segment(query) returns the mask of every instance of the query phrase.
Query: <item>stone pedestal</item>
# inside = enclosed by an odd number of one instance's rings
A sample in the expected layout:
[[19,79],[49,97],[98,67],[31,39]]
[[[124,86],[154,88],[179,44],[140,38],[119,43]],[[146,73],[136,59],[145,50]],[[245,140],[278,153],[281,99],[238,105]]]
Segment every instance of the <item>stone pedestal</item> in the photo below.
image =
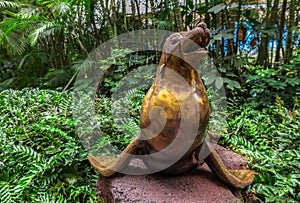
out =
[[[210,203],[214,202],[217,203],[222,203],[226,202],[231,203],[238,202],[242,202],[242,200],[233,195],[232,191],[226,186],[218,181],[214,176],[206,164],[204,163],[195,170],[179,176],[147,175],[142,176],[120,175],[110,178],[99,177],[97,184],[97,189],[98,193],[106,203],[155,203]],[[223,160],[226,166],[231,169],[245,168],[246,159],[239,155],[215,144],[215,148]],[[234,191],[235,195],[239,193],[239,191]]]

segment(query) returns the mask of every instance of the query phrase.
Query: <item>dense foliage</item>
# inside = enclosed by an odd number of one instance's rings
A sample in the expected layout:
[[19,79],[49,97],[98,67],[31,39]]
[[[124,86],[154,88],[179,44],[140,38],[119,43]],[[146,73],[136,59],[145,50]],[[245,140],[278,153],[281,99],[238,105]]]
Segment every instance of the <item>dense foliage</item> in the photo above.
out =
[[[143,29],[157,29],[173,31],[180,31],[190,29],[196,26],[198,22],[205,21],[211,30],[211,44],[209,48],[215,64],[223,75],[231,79],[229,87],[239,87],[238,83],[242,80],[240,72],[243,62],[250,58],[265,69],[272,66],[276,63],[289,63],[295,53],[295,47],[299,46],[299,4],[299,0],[283,0],[281,5],[278,0],[254,1],[243,1],[233,0],[229,1],[217,0],[198,1],[192,0],[181,1],[175,0],[164,0],[160,1],[150,0],[117,1],[113,0],[104,1],[78,0],[62,0],[58,1],[50,0],[29,1],[25,0],[16,1],[0,0],[0,91],[9,87],[20,88],[26,87],[63,88],[76,72],[79,66],[91,51],[108,40],[123,33]],[[158,60],[159,55],[153,55]]]
[[90,166],[86,158],[87,154],[75,134],[74,121],[70,115],[70,102],[72,97],[67,93],[62,94],[54,91],[34,89],[25,89],[21,91],[8,90],[0,93],[0,153],[0,202],[10,203],[23,202],[95,202],[97,198],[95,188],[96,174]]
[[256,105],[249,103],[237,106],[233,101],[230,104],[230,118],[228,124],[229,135],[225,135],[223,140],[225,144],[231,147],[240,153],[245,155],[251,159],[249,166],[259,173],[256,177],[254,183],[248,189],[256,194],[258,199],[262,202],[296,202],[300,201],[300,167],[300,104],[297,98],[295,97],[293,109],[287,109],[278,95],[273,105],[259,110]]
[[245,77],[245,81],[241,90],[245,92],[244,98],[247,98],[248,102],[255,102],[261,107],[267,107],[273,104],[277,94],[286,104],[286,108],[292,109],[294,104],[293,97],[294,96],[300,97],[300,54],[297,54],[293,59],[293,60],[290,64],[278,65],[264,70],[261,66],[255,66],[251,65],[247,67],[246,71],[244,73]]
[[[0,135],[1,144],[0,191],[1,202],[92,202],[97,200],[94,185],[97,177],[86,160],[86,153],[75,133],[75,122],[71,116],[71,97],[69,93],[60,93],[48,90],[30,89],[25,89],[21,91],[9,90],[3,91],[0,95],[1,112]],[[234,92],[235,98],[229,101],[228,134],[223,136],[222,143],[249,157],[250,161],[249,166],[260,173],[255,180],[254,184],[247,188],[247,192],[253,192],[261,202],[277,202],[279,196],[283,201],[294,202],[299,201],[299,167],[300,163],[299,144],[300,108],[298,90],[293,96],[286,96],[288,102],[287,106],[278,94],[273,97],[267,97],[262,93],[251,99],[246,99]],[[127,92],[126,100],[130,105],[130,119],[120,124],[115,121],[112,114],[112,99],[103,95],[96,100],[95,110],[99,116],[99,124],[105,138],[99,142],[99,146],[108,142],[121,149],[126,146],[138,129],[139,111],[145,92],[139,89],[134,89]],[[248,80],[243,87],[248,87],[247,92],[257,91],[257,86],[247,86]],[[260,99],[265,99],[271,106],[262,105],[256,102]],[[259,92],[267,92],[269,86],[262,86]],[[113,85],[115,89],[122,83],[116,79]],[[293,84],[288,83],[285,88],[287,90],[295,88]],[[299,63],[296,58],[294,63]],[[293,76],[298,78],[298,73]],[[255,73],[249,77],[255,77]]]
[[256,177],[253,185],[248,188],[248,192],[252,191],[260,202],[298,202],[300,199],[299,192],[300,184],[300,141],[300,83],[300,72],[299,65],[300,59],[299,54],[294,57],[293,61],[290,65],[276,66],[263,71],[260,66],[249,67],[244,74],[246,78],[241,89],[237,92],[232,91],[233,97],[229,98],[228,107],[229,112],[227,129],[229,134],[224,135],[221,143],[229,147],[250,158],[249,166],[259,173]]

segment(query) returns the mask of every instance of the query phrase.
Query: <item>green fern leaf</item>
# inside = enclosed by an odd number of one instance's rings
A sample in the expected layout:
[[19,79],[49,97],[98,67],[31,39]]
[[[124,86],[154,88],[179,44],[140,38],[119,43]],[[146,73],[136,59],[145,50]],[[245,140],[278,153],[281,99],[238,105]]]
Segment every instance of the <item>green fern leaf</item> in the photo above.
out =
[[0,2],[0,9],[6,9],[13,8],[17,8],[21,5],[19,3],[15,2],[8,1],[2,0]]

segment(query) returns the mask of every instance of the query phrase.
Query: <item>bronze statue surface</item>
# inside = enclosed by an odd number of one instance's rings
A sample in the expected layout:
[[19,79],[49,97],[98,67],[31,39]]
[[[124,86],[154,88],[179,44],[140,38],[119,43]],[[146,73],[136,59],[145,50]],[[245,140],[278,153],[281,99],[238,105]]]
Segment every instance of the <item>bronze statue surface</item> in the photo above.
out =
[[200,23],[197,27],[187,32],[181,32],[170,35],[166,40],[154,83],[146,95],[143,101],[140,119],[140,131],[137,136],[124,150],[117,158],[113,157],[89,156],[88,158],[92,166],[103,176],[112,176],[128,165],[132,155],[149,155],[143,161],[148,168],[152,169],[156,169],[163,173],[168,174],[175,175],[184,173],[193,169],[199,165],[199,153],[204,147],[210,151],[204,160],[219,180],[228,185],[237,188],[243,188],[252,183],[255,172],[246,169],[240,170],[230,170],[226,168],[218,154],[216,152],[205,139],[207,127],[210,115],[210,108],[206,91],[199,74],[195,68],[202,58],[207,52],[205,48],[208,44],[210,40],[210,34],[205,23]]

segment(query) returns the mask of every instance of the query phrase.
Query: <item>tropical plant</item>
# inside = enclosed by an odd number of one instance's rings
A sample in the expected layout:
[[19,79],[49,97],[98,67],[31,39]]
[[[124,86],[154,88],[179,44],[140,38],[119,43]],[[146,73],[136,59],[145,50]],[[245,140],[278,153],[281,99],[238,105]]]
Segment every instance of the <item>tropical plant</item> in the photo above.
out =
[[94,185],[97,178],[96,174],[91,168],[86,158],[87,154],[75,132],[74,121],[71,115],[71,102],[72,96],[68,93],[60,93],[48,90],[30,89],[25,89],[21,91],[7,90],[0,93],[0,139],[1,143],[0,150],[0,201],[5,203],[14,202],[93,202],[98,201]]
[[[100,16],[95,16],[94,11],[96,8],[94,1],[63,1],[38,1],[34,4],[30,2],[24,1],[19,4],[6,1],[2,1],[0,12],[3,17],[0,22],[0,43],[1,49],[7,54],[0,56],[8,58],[14,63],[11,69],[18,75],[14,79],[14,87],[21,88],[31,86],[49,87],[54,88],[66,84],[74,72],[70,67],[78,60],[83,59],[97,45],[99,45],[101,39],[97,36],[102,28],[96,29],[95,20]],[[95,32],[90,31],[92,25]],[[43,76],[43,80],[39,79]]]
[[243,88],[247,89],[250,95],[249,100],[256,102],[265,107],[271,105],[274,100],[276,95],[279,95],[285,102],[288,108],[292,108],[293,102],[292,96],[300,97],[300,72],[299,68],[300,62],[300,56],[298,53],[294,58],[291,64],[286,64],[279,66],[279,65],[272,68],[266,69],[260,66],[251,66],[246,70],[248,70],[247,79],[244,84]]
[[292,109],[287,109],[278,95],[273,105],[262,109],[258,109],[250,103],[239,106],[233,101],[229,103],[231,113],[229,119],[228,126],[229,134],[224,136],[222,142],[231,147],[240,153],[245,155],[250,158],[249,166],[259,173],[256,177],[254,183],[245,191],[254,193],[258,202],[299,202],[300,198],[299,194],[300,182],[300,146],[299,140],[300,136],[300,107],[298,98],[294,97],[294,105]]

